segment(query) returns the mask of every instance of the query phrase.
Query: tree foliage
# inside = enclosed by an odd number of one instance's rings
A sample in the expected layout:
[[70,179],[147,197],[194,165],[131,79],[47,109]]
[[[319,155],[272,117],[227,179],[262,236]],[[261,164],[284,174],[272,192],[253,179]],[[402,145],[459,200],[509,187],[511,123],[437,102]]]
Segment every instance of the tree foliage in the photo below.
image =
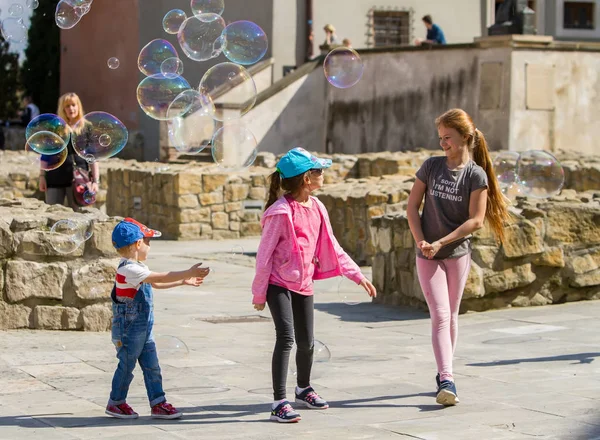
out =
[[31,95],[34,103],[38,105],[42,113],[48,112],[55,113],[60,90],[60,30],[55,22],[55,11],[58,0],[45,0],[39,2],[39,6],[32,12],[31,23],[28,34],[28,45],[25,51],[25,59],[21,72],[21,80],[26,94]]
[[9,52],[9,43],[0,37],[0,120],[10,119],[14,119],[17,115],[20,105],[18,96],[19,82],[19,71],[18,54]]

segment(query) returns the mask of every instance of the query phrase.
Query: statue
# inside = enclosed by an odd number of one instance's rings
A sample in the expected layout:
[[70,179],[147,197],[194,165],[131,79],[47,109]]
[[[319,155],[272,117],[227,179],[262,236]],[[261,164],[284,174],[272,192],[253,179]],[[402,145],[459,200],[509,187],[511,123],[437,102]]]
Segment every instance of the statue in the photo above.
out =
[[536,34],[535,23],[535,12],[527,6],[527,0],[505,0],[499,7],[496,13],[496,17],[495,24],[488,28],[488,35],[527,34]]

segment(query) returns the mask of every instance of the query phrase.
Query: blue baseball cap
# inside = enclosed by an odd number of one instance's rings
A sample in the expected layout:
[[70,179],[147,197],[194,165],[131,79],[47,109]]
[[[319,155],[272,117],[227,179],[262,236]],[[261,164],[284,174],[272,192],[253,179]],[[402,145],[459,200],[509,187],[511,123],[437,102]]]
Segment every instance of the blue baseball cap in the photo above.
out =
[[118,223],[115,227],[112,233],[112,243],[115,248],[118,249],[132,244],[143,238],[159,237],[162,235],[159,231],[151,229],[141,223],[138,222],[132,218],[126,218]]
[[322,159],[318,158],[302,148],[298,147],[292,149],[281,158],[277,164],[277,170],[283,178],[290,178],[302,174],[311,169],[321,169],[328,168],[332,165],[332,161],[329,159]]

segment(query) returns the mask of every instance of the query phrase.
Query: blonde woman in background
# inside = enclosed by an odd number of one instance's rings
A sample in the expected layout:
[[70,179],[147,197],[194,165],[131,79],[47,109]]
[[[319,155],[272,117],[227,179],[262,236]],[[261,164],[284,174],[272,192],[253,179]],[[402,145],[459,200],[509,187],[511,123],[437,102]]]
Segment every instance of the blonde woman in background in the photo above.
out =
[[[67,143],[68,156],[63,165],[52,171],[46,171],[40,168],[40,176],[39,185],[40,191],[45,192],[45,200],[47,204],[64,204],[75,209],[79,209],[74,200],[72,184],[73,180],[74,166],[90,171],[91,181],[88,188],[92,193],[97,193],[99,181],[99,166],[97,162],[90,164],[76,153],[73,148],[71,141]],[[84,111],[81,101],[77,94],[73,93],[67,93],[59,98],[57,114],[66,121],[71,131],[74,132],[81,129],[82,125],[76,128],[77,123],[83,119]]]

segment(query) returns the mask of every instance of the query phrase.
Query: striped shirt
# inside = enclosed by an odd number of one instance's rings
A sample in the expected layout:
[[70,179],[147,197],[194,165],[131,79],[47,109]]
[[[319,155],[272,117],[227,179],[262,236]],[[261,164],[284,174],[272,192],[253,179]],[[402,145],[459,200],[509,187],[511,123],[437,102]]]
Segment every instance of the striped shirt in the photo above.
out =
[[127,302],[132,301],[144,280],[149,276],[151,272],[147,266],[141,262],[130,260],[124,258],[120,261],[120,265],[126,262],[128,262],[117,269],[116,278],[116,295],[118,300],[122,302]]

